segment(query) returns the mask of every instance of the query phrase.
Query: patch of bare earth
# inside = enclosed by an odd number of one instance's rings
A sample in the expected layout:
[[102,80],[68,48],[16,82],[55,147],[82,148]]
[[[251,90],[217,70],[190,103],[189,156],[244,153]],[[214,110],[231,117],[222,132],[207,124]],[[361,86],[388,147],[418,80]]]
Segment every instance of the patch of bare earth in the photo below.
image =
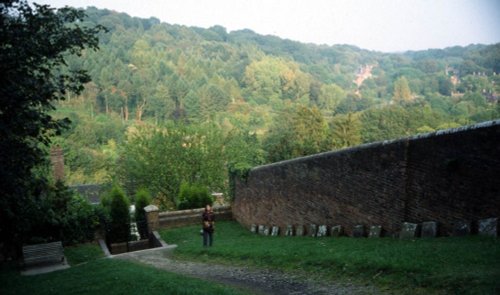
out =
[[237,266],[232,266],[177,260],[172,258],[171,251],[139,251],[119,255],[116,258],[134,261],[153,266],[160,269],[188,276],[216,282],[238,288],[254,294],[319,294],[383,294],[372,286],[359,286],[351,284],[342,283],[322,282],[302,276],[291,274],[273,270],[259,269]]

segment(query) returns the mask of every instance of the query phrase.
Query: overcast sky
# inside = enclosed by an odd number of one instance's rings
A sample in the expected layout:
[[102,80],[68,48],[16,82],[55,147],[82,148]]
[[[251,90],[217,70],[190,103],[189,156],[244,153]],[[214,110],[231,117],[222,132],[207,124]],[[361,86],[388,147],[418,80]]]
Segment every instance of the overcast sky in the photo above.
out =
[[208,28],[214,25],[222,25],[230,31],[247,28],[261,34],[270,34],[294,40],[319,44],[350,44],[366,49],[388,52],[434,48],[442,48],[458,45],[463,46],[471,44],[492,44],[500,42],[500,0],[302,0],[157,0],[36,0],[31,2],[49,4],[54,7],[68,6],[81,7],[93,6],[126,13],[130,15],[147,18],[154,16],[163,22]]

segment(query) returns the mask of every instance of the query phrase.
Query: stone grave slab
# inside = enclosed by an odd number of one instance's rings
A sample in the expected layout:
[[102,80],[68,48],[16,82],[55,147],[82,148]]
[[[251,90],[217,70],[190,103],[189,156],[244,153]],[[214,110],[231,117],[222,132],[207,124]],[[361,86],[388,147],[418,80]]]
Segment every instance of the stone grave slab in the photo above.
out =
[[279,234],[279,227],[277,226],[273,226],[271,232],[271,236],[278,236]]
[[497,237],[498,231],[498,218],[489,218],[485,219],[482,219],[478,221],[478,234],[486,236]]
[[369,232],[368,237],[371,238],[377,238],[381,237],[382,227],[383,226],[377,225],[373,225],[375,226],[371,226]]
[[256,224],[252,224],[250,228],[250,231],[255,234],[256,232],[257,234],[258,229]]
[[325,225],[321,225],[318,227],[317,236],[318,237],[323,237],[327,235],[327,226]]
[[414,223],[404,222],[400,233],[400,239],[412,239],[416,237],[417,235],[418,224]]
[[342,226],[338,225],[334,226],[332,226],[330,231],[330,235],[333,237],[338,237],[342,235],[343,231],[343,230]]
[[352,232],[352,236],[356,238],[360,238],[365,236],[365,230],[364,225],[355,225]]
[[458,221],[454,223],[453,227],[453,231],[452,235],[455,236],[466,236],[470,234],[471,230],[470,223],[465,221]]
[[285,233],[285,236],[292,236],[294,235],[293,226],[294,225],[287,225]]
[[308,235],[312,237],[316,237],[317,235],[317,225],[315,224],[310,224],[309,227],[308,231]]
[[432,221],[422,222],[421,237],[424,238],[432,238],[437,236],[437,222]]
[[268,236],[269,236],[270,232],[270,228],[268,226],[264,226],[263,235]]
[[258,228],[258,234],[259,234],[263,235],[264,233],[264,225],[259,225]]
[[304,236],[305,232],[304,230],[304,226],[302,225],[298,225],[296,229],[296,236]]

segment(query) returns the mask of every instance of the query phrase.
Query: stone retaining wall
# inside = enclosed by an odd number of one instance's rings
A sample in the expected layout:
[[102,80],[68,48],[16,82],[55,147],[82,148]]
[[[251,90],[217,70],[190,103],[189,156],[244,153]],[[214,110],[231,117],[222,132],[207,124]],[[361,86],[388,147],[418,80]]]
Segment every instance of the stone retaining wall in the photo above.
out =
[[275,225],[285,229],[287,225],[324,224],[342,225],[349,236],[356,225],[380,225],[385,232],[392,234],[400,232],[403,222],[421,223],[427,221],[437,221],[440,235],[451,234],[454,223],[500,216],[500,121],[490,121],[482,124],[432,133],[398,140],[374,143],[334,152],[329,152],[253,168],[245,180],[236,179],[235,197],[233,205],[233,217],[248,228],[252,224],[262,224]]
[[[204,208],[195,209],[174,211],[167,211],[158,213],[159,225],[160,228],[171,228],[180,227],[188,225],[194,225],[199,224],[201,227],[201,218]],[[215,217],[216,222],[223,220],[233,220],[231,206],[220,206],[218,207],[213,207],[213,210]]]
[[118,243],[114,243],[110,244],[110,250],[113,255],[119,254],[127,252],[131,252],[152,248],[156,247],[155,246],[151,246],[151,243],[149,239],[142,239],[144,240],[133,241]]

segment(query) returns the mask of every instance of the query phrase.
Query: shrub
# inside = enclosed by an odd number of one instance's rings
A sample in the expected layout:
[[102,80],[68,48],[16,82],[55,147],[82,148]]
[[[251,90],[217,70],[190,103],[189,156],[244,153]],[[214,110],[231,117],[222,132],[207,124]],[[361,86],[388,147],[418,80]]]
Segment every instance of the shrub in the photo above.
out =
[[86,241],[90,241],[94,239],[94,234],[99,225],[98,209],[94,206],[85,198],[75,194],[68,204],[68,212],[63,220],[62,228],[63,240],[68,244],[72,244],[81,243]]
[[32,215],[32,226],[28,232],[26,242],[31,243],[36,243],[60,240],[66,245],[71,244],[80,243],[94,239],[94,234],[99,225],[99,218],[98,209],[91,205],[88,200],[76,194],[61,182],[57,182],[54,186],[47,187],[42,198],[38,201],[37,206],[39,210],[34,210],[39,213]]
[[140,189],[136,192],[135,199],[135,219],[139,233],[142,239],[147,238],[147,227],[146,214],[143,208],[149,205],[151,201],[151,197],[149,192],[145,189]]
[[110,219],[109,224],[107,227],[107,235],[106,237],[109,243],[123,242],[127,242],[130,237],[130,223],[129,202],[124,193],[122,189],[115,185],[110,192],[108,196],[109,200],[109,217]]
[[178,199],[178,209],[182,210],[185,209],[201,208],[208,204],[213,205],[213,200],[209,193],[207,188],[200,185],[195,184],[183,183],[180,188],[180,191]]

